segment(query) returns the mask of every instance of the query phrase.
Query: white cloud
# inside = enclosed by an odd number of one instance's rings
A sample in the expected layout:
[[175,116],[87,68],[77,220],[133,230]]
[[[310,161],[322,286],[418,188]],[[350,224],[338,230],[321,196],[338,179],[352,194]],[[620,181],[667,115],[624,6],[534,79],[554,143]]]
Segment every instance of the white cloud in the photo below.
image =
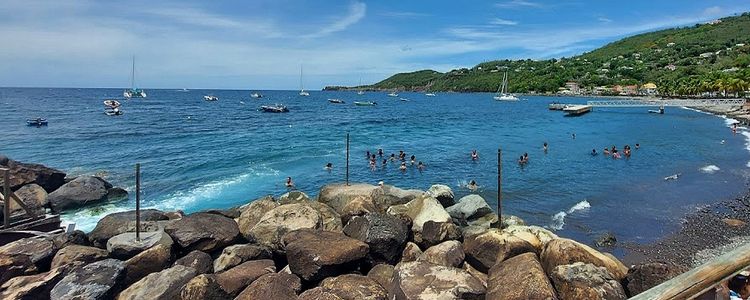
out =
[[717,6],[711,6],[713,7],[709,7],[703,10],[703,14],[707,16],[713,16],[720,15],[723,11],[721,7]]
[[365,17],[366,13],[366,4],[361,2],[355,2],[350,5],[349,10],[347,15],[339,20],[332,23],[333,24],[328,25],[321,29],[317,32],[306,36],[306,37],[315,38],[325,36],[333,33],[338,32],[345,30],[350,26],[355,24]]
[[523,0],[513,0],[505,2],[497,3],[494,5],[499,8],[516,8],[523,7],[540,8],[545,7],[541,4],[536,2],[534,2]]
[[400,11],[391,11],[387,12],[384,12],[380,14],[381,16],[395,18],[413,18],[428,17],[432,14],[416,12]]
[[495,18],[488,22],[492,25],[509,25],[511,26],[516,25],[519,23],[516,21],[508,20],[499,18]]
[[610,23],[614,21],[610,19],[605,17],[598,17],[597,20],[602,23]]

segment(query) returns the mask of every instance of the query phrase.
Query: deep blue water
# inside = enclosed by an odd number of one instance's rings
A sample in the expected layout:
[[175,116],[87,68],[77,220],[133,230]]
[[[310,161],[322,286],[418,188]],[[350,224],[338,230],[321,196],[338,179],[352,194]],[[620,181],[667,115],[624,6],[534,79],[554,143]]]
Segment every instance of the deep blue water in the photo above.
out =
[[[503,211],[520,216],[529,223],[556,228],[561,235],[589,242],[603,231],[613,231],[619,240],[648,242],[676,229],[681,217],[700,206],[734,196],[744,191],[750,158],[743,133],[733,135],[722,118],[685,109],[668,108],[665,115],[648,114],[646,108],[600,109],[580,117],[566,117],[560,112],[546,110],[552,101],[585,103],[585,98],[525,97],[529,100],[511,104],[493,101],[491,94],[440,93],[436,98],[416,93],[401,93],[408,103],[381,93],[311,92],[311,97],[300,98],[295,91],[264,91],[265,99],[250,99],[250,91],[148,90],[149,98],[123,101],[124,116],[110,117],[103,114],[103,99],[121,97],[121,89],[40,89],[2,88],[0,93],[0,126],[3,130],[0,152],[16,160],[41,163],[64,170],[72,175],[100,173],[114,184],[133,190],[135,162],[142,164],[144,206],[168,210],[194,211],[235,206],[264,195],[285,193],[284,178],[292,176],[298,188],[314,196],[323,184],[344,180],[345,133],[351,133],[351,180],[375,184],[380,181],[404,188],[426,189],[433,183],[449,184],[460,197],[468,192],[459,186],[474,178],[482,188],[482,193],[491,205],[496,205],[496,158],[498,146],[503,148]],[[412,167],[404,174],[393,165],[371,171],[363,153],[380,148],[388,154],[403,150],[428,166],[422,173]],[[105,213],[134,208],[134,200],[106,204],[103,211],[89,208],[64,214],[64,218],[89,231]],[[600,152],[605,147],[641,144],[630,159],[615,160],[589,154],[594,147]],[[269,114],[256,111],[261,104],[285,103],[292,112],[285,114]],[[49,119],[49,127],[27,127],[24,119],[39,116]],[[365,100],[378,101],[377,107],[356,107],[351,102]],[[527,151],[531,162],[521,169],[515,161]],[[208,93],[220,97],[219,102],[206,102],[201,98]],[[328,104],[327,98],[341,98],[348,102],[344,105]],[[470,150],[479,150],[479,162],[470,161]],[[719,170],[710,174],[699,169],[714,164]],[[682,175],[677,181],[664,181],[664,177],[678,173]],[[335,165],[331,173],[322,168],[328,161]],[[542,143],[549,142],[549,153],[542,152]]]

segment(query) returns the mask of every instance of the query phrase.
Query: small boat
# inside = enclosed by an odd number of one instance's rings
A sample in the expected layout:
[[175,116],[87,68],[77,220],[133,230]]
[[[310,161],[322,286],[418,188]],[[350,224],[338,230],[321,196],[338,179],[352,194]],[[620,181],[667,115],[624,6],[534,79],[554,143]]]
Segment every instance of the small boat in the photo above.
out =
[[401,101],[406,102],[410,100],[406,98],[400,98]]
[[364,95],[365,93],[365,92],[361,90],[356,93],[359,95]]
[[217,101],[220,99],[216,96],[210,95],[205,95],[204,98],[205,101]]
[[369,101],[365,102],[355,102],[353,103],[357,106],[373,106],[377,105],[377,103],[372,101]]
[[507,92],[508,81],[507,74],[507,70],[504,74],[502,83],[500,87],[498,88],[497,95],[493,97],[495,100],[502,101],[516,101],[520,100],[515,95],[508,93]]
[[269,113],[284,113],[289,112],[289,110],[286,106],[279,104],[274,104],[276,105],[268,106],[261,106],[260,109],[261,111]]
[[251,98],[255,98],[260,99],[258,98],[263,98],[263,95],[259,93],[255,92],[257,93],[252,93],[251,96]]
[[115,108],[107,109],[103,112],[107,115],[110,116],[116,116],[121,115],[124,113],[116,107]]
[[661,107],[657,110],[648,110],[649,113],[660,114],[664,114],[664,108],[663,106]]
[[548,109],[551,110],[564,110],[567,106],[567,104],[559,103],[552,103],[548,105]]
[[338,104],[343,104],[346,102],[340,99],[328,99],[328,102]]
[[426,94],[425,95],[425,96],[430,97],[434,97],[437,95],[433,93],[428,93]]
[[110,100],[104,100],[103,103],[106,107],[114,109],[115,108],[117,108],[121,106],[120,102],[116,101],[118,100],[114,100],[108,99]]
[[189,92],[189,90],[185,88],[181,89],[176,91],[180,92]]
[[387,96],[392,97],[398,97],[398,94],[394,92],[390,92],[392,93],[387,94]]
[[28,126],[35,126],[39,127],[43,126],[47,126],[48,124],[47,120],[42,118],[37,118],[35,119],[27,119],[26,122]]

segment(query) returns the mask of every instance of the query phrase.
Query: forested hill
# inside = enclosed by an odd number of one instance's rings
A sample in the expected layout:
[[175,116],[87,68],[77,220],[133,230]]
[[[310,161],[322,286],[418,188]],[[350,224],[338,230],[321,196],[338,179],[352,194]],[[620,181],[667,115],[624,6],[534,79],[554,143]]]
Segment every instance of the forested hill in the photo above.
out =
[[556,92],[570,80],[591,91],[595,87],[622,85],[640,85],[650,82],[657,84],[660,94],[693,94],[710,90],[746,90],[750,84],[750,13],[743,14],[689,27],[670,29],[636,35],[609,44],[593,51],[569,58],[542,60],[495,60],[481,63],[470,69],[464,68],[443,73],[427,70],[397,74],[373,85],[354,88],[392,90],[449,91],[496,91],[502,79],[504,70],[508,71],[510,92],[518,93],[535,92]]

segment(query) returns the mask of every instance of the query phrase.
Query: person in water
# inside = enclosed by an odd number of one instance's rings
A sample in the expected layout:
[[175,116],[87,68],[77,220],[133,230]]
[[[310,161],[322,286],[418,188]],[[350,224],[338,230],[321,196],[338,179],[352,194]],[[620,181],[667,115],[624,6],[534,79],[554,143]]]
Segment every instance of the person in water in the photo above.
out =
[[467,185],[466,187],[473,192],[474,191],[476,191],[479,187],[475,181],[473,180],[471,180]]
[[382,167],[386,167],[387,163],[387,159],[383,159],[382,162]]
[[383,157],[384,153],[383,154],[383,149],[381,148],[379,149],[378,150],[378,155],[379,157]]
[[572,133],[572,139],[576,139],[576,134],[574,133]]
[[425,167],[422,161],[419,161],[417,166],[418,170],[422,171],[422,169],[423,171]]
[[329,171],[333,170],[332,169],[332,162],[331,164],[330,162],[326,164],[325,169]]
[[640,148],[640,144],[638,143],[635,144],[635,149],[638,150]]
[[398,158],[402,161],[406,160],[405,159],[406,154],[405,154],[403,150],[401,150],[400,149]]
[[519,164],[521,165],[525,164],[524,156],[522,155],[521,155],[518,161]]
[[598,154],[595,149],[592,149],[591,155],[594,156],[596,156]]
[[294,184],[291,177],[287,177],[286,183],[285,184],[287,188],[294,188]]
[[407,162],[402,162],[399,168],[400,170],[405,171],[406,171],[407,168],[406,163]]
[[528,153],[524,153],[523,157],[524,163],[528,163],[529,159]]
[[620,159],[621,157],[621,156],[618,151],[618,149],[617,151],[616,149],[612,151],[612,158],[615,159]]
[[369,149],[367,152],[366,150],[366,159],[369,159],[371,154],[370,153]]
[[477,150],[472,150],[471,155],[471,159],[475,161],[478,160],[478,155]]
[[548,144],[549,143],[545,142],[543,144],[543,150],[546,154],[548,151]]
[[626,158],[629,158],[631,154],[631,149],[629,145],[625,145],[623,149],[623,153]]
[[391,154],[389,159],[392,161],[396,161],[396,158],[394,153]]
[[603,151],[604,155],[607,156],[611,153],[610,152],[608,148],[606,146]]
[[411,165],[414,165],[416,162],[415,154],[414,156],[413,154],[410,158],[410,161]]

